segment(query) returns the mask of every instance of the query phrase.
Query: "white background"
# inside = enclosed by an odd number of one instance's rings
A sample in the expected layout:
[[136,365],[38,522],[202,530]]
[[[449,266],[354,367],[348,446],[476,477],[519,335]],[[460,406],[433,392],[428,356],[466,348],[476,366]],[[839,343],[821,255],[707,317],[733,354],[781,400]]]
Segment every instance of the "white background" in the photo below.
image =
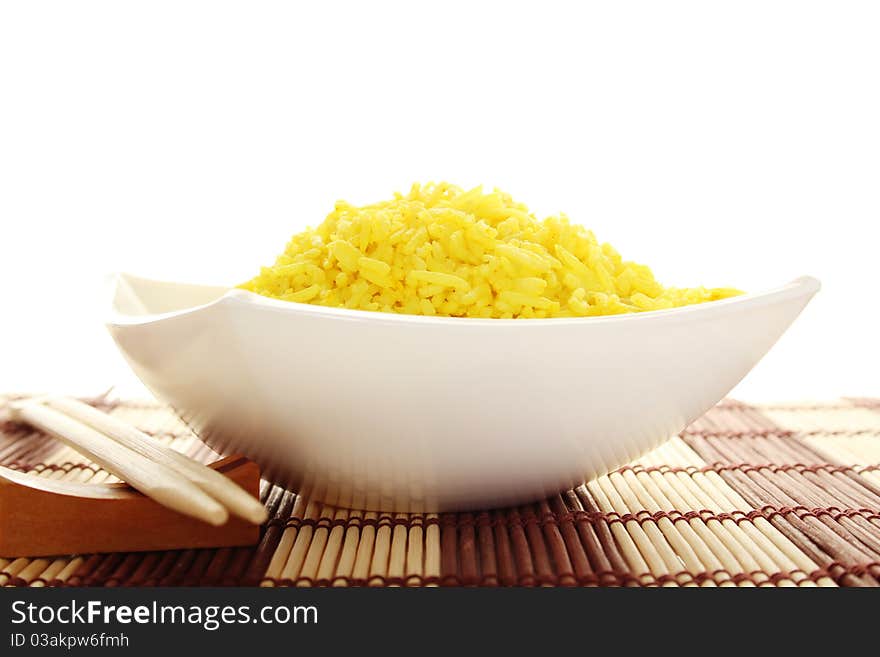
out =
[[359,203],[379,200],[417,180],[445,179],[464,186],[500,186],[542,215],[564,211],[632,259],[648,263],[668,285],[733,285],[756,291],[807,273],[822,279],[825,288],[780,343],[733,393],[743,399],[827,398],[842,395],[880,395],[877,348],[880,179],[880,3],[832,2],[425,3],[9,2],[0,5],[0,313],[0,390],[95,391],[117,382],[134,391],[133,380],[101,325],[102,275],[117,270],[176,280],[236,284],[272,260],[292,233],[321,221],[338,197]]

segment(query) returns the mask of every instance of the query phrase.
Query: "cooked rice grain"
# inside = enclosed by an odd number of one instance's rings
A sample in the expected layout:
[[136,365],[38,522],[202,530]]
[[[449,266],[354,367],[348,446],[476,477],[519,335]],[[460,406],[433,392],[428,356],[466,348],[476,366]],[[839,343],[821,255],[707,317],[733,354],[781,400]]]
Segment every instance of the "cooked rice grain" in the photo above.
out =
[[658,310],[716,300],[740,294],[735,288],[663,288],[646,266],[624,260],[609,244],[599,244],[592,232],[560,215],[538,221],[525,206],[499,190],[484,194],[481,186],[467,191],[446,183],[413,186],[407,195],[397,194],[392,200],[359,207],[340,201],[320,226],[295,235],[272,267],[263,267],[259,275],[239,287],[272,298],[327,306],[395,313],[486,318],[543,318],[605,315]]

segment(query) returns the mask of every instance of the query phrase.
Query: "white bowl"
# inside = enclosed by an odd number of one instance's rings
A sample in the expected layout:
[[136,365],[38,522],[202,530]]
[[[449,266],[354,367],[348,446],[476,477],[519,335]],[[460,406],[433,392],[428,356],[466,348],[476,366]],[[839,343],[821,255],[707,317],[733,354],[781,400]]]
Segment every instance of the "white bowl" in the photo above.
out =
[[372,510],[405,511],[459,510],[520,503],[556,493],[613,470],[652,449],[708,410],[739,382],[779,338],[819,288],[819,282],[807,276],[770,291],[666,311],[592,318],[511,320],[440,318],[336,309],[274,300],[241,290],[160,282],[119,274],[108,328],[135,372],[157,397],[169,403],[204,441],[222,452],[240,451],[258,461],[269,478],[328,503]]

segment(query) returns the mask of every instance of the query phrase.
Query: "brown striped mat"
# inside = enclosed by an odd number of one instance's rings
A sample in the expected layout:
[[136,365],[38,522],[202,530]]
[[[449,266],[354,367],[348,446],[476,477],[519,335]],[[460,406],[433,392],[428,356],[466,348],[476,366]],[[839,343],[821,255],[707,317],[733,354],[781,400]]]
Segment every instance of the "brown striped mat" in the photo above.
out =
[[[271,516],[258,547],[8,559],[0,558],[0,584],[37,586],[260,585],[397,585],[878,586],[880,575],[880,400],[859,398],[822,403],[753,406],[731,401],[723,402],[665,445],[614,473],[550,499],[519,507],[458,514],[379,514],[326,506],[264,483],[261,494]],[[4,420],[5,398],[0,397],[0,463],[42,477],[106,483],[114,478],[58,442]],[[205,462],[218,458],[165,408],[151,402],[101,401],[102,405],[169,445]]]

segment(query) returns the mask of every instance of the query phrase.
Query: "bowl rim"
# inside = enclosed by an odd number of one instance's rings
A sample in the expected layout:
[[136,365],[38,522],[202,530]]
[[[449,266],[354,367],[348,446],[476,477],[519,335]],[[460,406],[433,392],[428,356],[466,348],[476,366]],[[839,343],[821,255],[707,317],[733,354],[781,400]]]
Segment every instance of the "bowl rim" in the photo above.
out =
[[464,327],[536,327],[582,325],[600,325],[642,321],[681,321],[700,318],[706,319],[729,313],[803,297],[810,298],[821,289],[821,281],[811,276],[800,276],[785,284],[757,292],[751,292],[723,299],[668,309],[600,316],[514,319],[476,318],[417,315],[330,307],[276,299],[238,288],[162,281],[120,272],[109,276],[112,293],[120,283],[130,280],[143,284],[172,285],[226,291],[210,302],[168,312],[136,315],[123,313],[110,302],[110,309],[104,323],[109,327],[143,325],[191,314],[216,306],[244,306],[291,315],[304,315],[375,324],[391,324],[440,325]]

